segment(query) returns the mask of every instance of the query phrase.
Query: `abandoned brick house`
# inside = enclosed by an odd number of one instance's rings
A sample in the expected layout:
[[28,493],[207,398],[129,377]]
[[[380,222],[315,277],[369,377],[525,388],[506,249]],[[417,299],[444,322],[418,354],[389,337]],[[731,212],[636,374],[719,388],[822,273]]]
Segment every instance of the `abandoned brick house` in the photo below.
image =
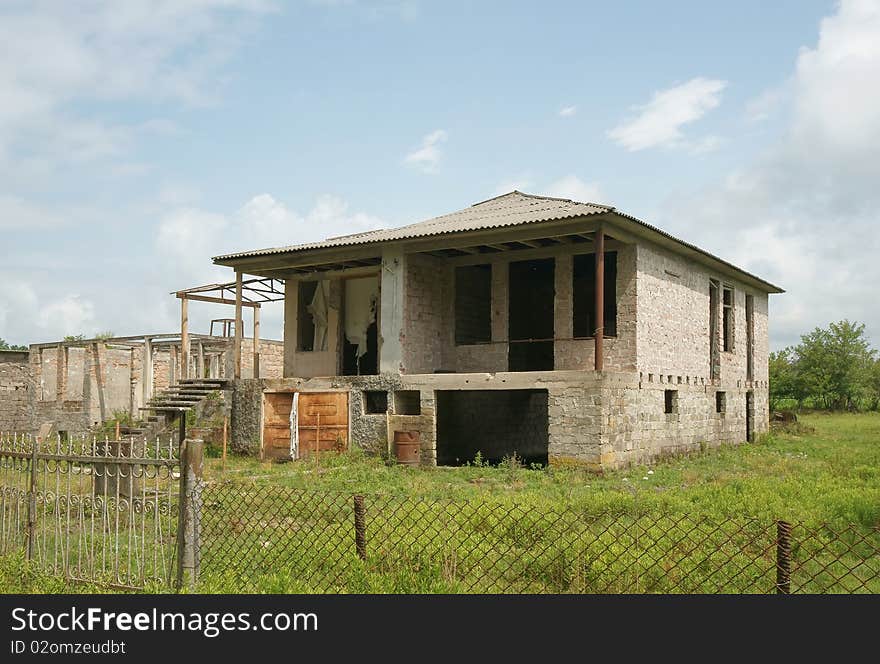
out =
[[[608,469],[709,445],[745,441],[768,428],[768,295],[783,290],[698,248],[608,206],[511,192],[450,214],[400,228],[361,233],[303,245],[243,252],[216,257],[214,263],[235,269],[236,321],[242,321],[242,287],[247,275],[284,281],[283,378],[236,379],[232,399],[232,434],[235,445],[270,458],[295,458],[310,451],[358,446],[376,452],[388,452],[395,431],[418,432],[422,464],[456,464],[475,458],[500,459],[515,453],[526,461],[581,464],[596,469]],[[239,378],[242,353],[236,336],[235,375]]]

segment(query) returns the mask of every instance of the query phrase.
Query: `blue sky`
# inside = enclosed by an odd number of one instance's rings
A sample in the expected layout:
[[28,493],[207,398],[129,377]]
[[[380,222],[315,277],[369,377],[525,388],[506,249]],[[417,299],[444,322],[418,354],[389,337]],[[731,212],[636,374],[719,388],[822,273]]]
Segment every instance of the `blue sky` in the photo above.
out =
[[[211,265],[210,255],[412,222],[457,209],[513,188],[610,203],[758,273],[788,289],[771,304],[771,339],[775,348],[796,341],[799,334],[844,317],[865,321],[874,342],[880,342],[880,321],[873,284],[878,282],[876,216],[880,170],[880,71],[880,1],[707,3],[701,2],[427,2],[200,0],[54,3],[11,1],[0,4],[0,232],[0,336],[13,343],[46,342],[68,334],[113,330],[117,335],[172,331],[177,327],[176,302],[168,291],[231,276]],[[192,313],[197,331],[229,311],[199,304]],[[280,310],[263,313],[268,336],[280,336]]]

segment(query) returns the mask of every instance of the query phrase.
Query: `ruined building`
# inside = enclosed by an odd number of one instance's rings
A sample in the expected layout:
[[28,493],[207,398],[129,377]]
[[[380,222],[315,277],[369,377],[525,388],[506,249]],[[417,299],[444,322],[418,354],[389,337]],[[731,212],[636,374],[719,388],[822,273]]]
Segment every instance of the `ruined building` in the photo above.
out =
[[[783,290],[682,240],[608,206],[513,192],[450,214],[400,228],[361,233],[304,245],[249,251],[216,257],[213,262],[235,270],[236,326],[232,434],[237,446],[269,458],[296,458],[312,451],[357,446],[378,452],[389,451],[394,431],[418,432],[422,464],[457,464],[474,458],[501,459],[514,453],[528,461],[577,464],[604,470],[709,445],[746,441],[768,428],[768,295]],[[284,281],[283,378],[244,378],[240,340],[243,289],[249,277]]]

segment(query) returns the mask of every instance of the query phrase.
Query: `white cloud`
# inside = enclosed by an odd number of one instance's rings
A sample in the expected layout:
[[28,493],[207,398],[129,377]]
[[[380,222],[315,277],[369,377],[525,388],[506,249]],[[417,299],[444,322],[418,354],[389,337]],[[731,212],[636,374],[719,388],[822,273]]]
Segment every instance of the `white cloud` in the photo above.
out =
[[115,157],[127,150],[138,133],[174,131],[170,122],[159,118],[131,126],[99,119],[97,112],[86,118],[76,104],[141,100],[191,105],[211,102],[220,84],[219,68],[234,53],[240,36],[248,30],[248,17],[270,10],[265,3],[254,0],[131,0],[121,3],[110,0],[94,0],[84,3],[40,1],[4,3],[0,9],[0,137],[0,169],[13,173],[26,164],[30,174],[48,174],[58,165]]
[[784,85],[766,90],[747,102],[745,108],[745,117],[748,122],[753,123],[757,123],[765,120],[775,113],[784,102],[788,93],[787,87]]
[[404,161],[407,164],[418,168],[424,172],[434,172],[441,158],[442,154],[439,145],[446,142],[448,138],[447,132],[441,129],[437,129],[423,137],[422,141],[419,147],[405,156]]
[[635,107],[638,115],[625,121],[609,131],[607,136],[631,152],[658,146],[673,147],[681,145],[683,141],[682,127],[698,120],[720,104],[720,95],[726,86],[726,81],[699,77],[676,86],[656,92],[647,104]]
[[880,159],[880,97],[874,94],[875,82],[880,79],[880,2],[843,1],[833,15],[821,21],[817,46],[801,50],[791,80],[783,84],[792,112],[789,124],[776,141],[768,144],[763,156],[729,174],[724,180],[697,192],[682,192],[669,201],[664,226],[788,289],[786,294],[771,297],[771,334],[776,346],[797,342],[799,335],[819,325],[846,317],[865,322],[876,344],[880,344],[880,310],[876,306],[876,284],[880,282],[880,235],[877,231],[877,211],[880,207]]
[[[166,292],[203,284],[232,281],[235,277],[229,268],[212,265],[212,256],[239,251],[304,243],[334,236],[355,233],[388,226],[382,219],[363,212],[351,211],[349,204],[337,196],[323,195],[318,197],[311,208],[304,213],[298,213],[266,192],[253,197],[233,213],[226,215],[191,207],[184,207],[170,211],[160,220],[156,241],[156,262],[161,274],[161,285],[155,284],[145,298],[151,300],[161,297]],[[283,312],[280,307],[264,307],[262,324],[266,338],[280,338]],[[211,312],[219,316],[216,307],[192,308],[190,313],[193,329],[202,329],[206,334]],[[173,301],[160,299],[159,319],[174,321]]]
[[31,282],[7,272],[0,274],[0,337],[11,343],[28,344],[43,341],[59,340],[67,335],[84,334],[89,335],[96,332],[95,321],[96,310],[93,302],[75,293],[41,297]]
[[708,135],[693,141],[689,141],[684,144],[688,152],[694,155],[701,155],[713,152],[720,148],[725,142],[724,138],[714,135]]
[[541,193],[553,197],[566,198],[581,202],[600,202],[602,198],[602,194],[598,184],[594,182],[585,182],[576,176],[571,174],[549,184]]
[[69,334],[84,334],[88,335],[88,331],[92,329],[95,319],[95,306],[90,300],[84,299],[78,294],[70,294],[60,299],[49,302],[46,306],[42,307],[37,318],[37,323],[43,330],[55,333],[59,338]]
[[302,215],[266,193],[253,197],[231,215],[224,215],[192,207],[184,207],[173,210],[162,217],[157,233],[156,247],[166,274],[172,274],[180,281],[174,289],[197,284],[183,281],[230,281],[232,277],[228,268],[214,266],[211,261],[212,256],[244,250],[292,245],[315,241],[334,236],[355,233],[388,226],[380,218],[361,212],[351,212],[347,202],[338,197],[330,195],[319,196],[312,207]]
[[573,106],[565,106],[561,108],[558,114],[562,117],[570,117],[575,115],[577,110],[577,106],[571,105]]

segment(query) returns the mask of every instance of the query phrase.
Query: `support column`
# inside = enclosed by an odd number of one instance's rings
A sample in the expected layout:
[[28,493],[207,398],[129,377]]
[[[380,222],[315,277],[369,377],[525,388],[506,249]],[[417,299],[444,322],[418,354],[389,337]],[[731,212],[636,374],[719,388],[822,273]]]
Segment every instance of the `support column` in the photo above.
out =
[[189,378],[189,359],[190,355],[189,350],[188,321],[188,301],[185,297],[181,299],[181,379]]
[[379,323],[379,370],[381,374],[404,374],[402,338],[404,334],[403,322],[404,314],[405,273],[406,269],[405,256],[400,248],[390,247],[382,251],[380,286],[381,293]]
[[153,371],[152,348],[151,338],[145,337],[144,339],[142,363],[142,405],[146,406],[153,395]]
[[242,339],[242,273],[237,270],[236,275],[235,315],[235,322],[233,356],[233,371],[235,379],[241,379]]
[[206,370],[205,362],[204,345],[202,341],[198,341],[197,350],[197,366],[198,378],[201,379],[205,377],[205,368]]
[[260,307],[256,305],[253,309],[253,378],[260,378]]
[[169,347],[169,387],[175,384],[177,379],[177,349],[176,345],[172,344]]
[[595,238],[595,317],[596,325],[594,333],[595,350],[594,348],[595,370],[601,372],[604,366],[604,351],[603,347],[604,335],[604,267],[605,261],[604,232],[601,227],[596,231]]
[[285,281],[284,318],[283,341],[283,378],[295,376],[296,349],[298,345],[298,330],[297,323],[299,282],[289,279]]

